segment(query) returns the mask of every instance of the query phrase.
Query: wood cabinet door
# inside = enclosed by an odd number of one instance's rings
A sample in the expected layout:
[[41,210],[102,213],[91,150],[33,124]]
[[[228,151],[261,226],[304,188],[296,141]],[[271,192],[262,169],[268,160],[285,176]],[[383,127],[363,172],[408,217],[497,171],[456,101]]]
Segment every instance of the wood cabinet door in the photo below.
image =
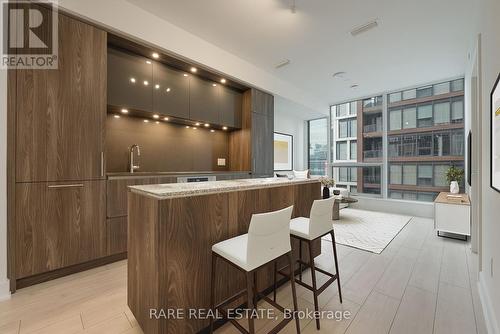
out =
[[92,181],[64,183],[17,183],[16,188],[16,277],[21,278],[92,260],[106,255],[105,241],[106,231],[105,221],[106,195],[105,180],[100,181]]
[[108,62],[107,72],[108,74],[108,85],[107,104],[121,108],[132,109],[151,112],[153,108],[153,68],[152,61],[140,56],[111,48],[109,48],[107,56]]
[[219,89],[218,85],[213,86],[214,83],[204,80],[194,76],[190,76],[190,119],[194,121],[205,122],[212,124],[219,124]]
[[242,94],[227,87],[221,86],[220,89],[220,119],[221,125],[236,128],[241,128],[242,106]]
[[127,252],[127,241],[128,235],[127,216],[122,217],[108,218],[107,221],[107,255],[112,255]]
[[256,89],[252,89],[252,112],[262,114],[268,116],[274,116],[274,96]]
[[59,14],[59,43],[58,70],[17,70],[16,99],[17,118],[16,145],[16,182],[61,181],[104,178],[104,134],[106,111],[106,64],[107,36],[105,32],[94,27],[67,17]]
[[189,119],[189,77],[183,76],[184,73],[169,68],[162,64],[155,62],[153,65],[153,112],[167,116],[176,117],[185,119]]
[[262,114],[252,113],[252,126],[251,130],[252,134],[252,169],[254,176],[272,176],[274,168],[274,148],[273,144],[274,138],[273,132],[274,126],[274,122],[273,118]]

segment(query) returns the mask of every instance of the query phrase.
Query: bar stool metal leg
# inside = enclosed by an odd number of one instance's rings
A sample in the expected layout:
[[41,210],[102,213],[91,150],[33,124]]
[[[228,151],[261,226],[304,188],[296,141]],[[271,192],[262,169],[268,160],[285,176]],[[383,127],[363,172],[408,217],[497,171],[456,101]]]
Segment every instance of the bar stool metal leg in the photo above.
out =
[[276,302],[277,288],[277,261],[274,261],[274,272],[273,279],[274,277],[273,294],[273,301]]
[[299,278],[301,282],[302,280],[302,248],[302,241],[301,239],[297,239],[299,240]]
[[210,334],[214,333],[213,332],[214,318],[216,316],[217,312],[216,308],[215,307],[215,289],[216,283],[215,285],[216,271],[216,265],[217,257],[212,254],[212,264],[211,281],[211,285],[210,306],[211,310],[213,313],[213,317],[210,318]]
[[[314,258],[312,250],[312,242],[310,241],[308,242],[309,254],[309,261],[311,273],[312,281],[313,292],[314,302],[315,311],[318,312],[319,310],[318,299],[318,295],[316,277],[316,270],[314,262]],[[316,326],[319,331],[320,328],[320,320],[318,317],[316,320]]]
[[332,241],[333,252],[334,256],[334,260],[336,271],[337,281],[339,296],[340,303],[342,303],[342,299],[341,286],[340,279],[338,262],[336,246],[334,231],[332,230],[330,233]]
[[254,321],[254,319],[252,315],[252,311],[255,309],[253,291],[253,272],[247,272],[246,276],[247,282],[247,308],[250,312],[250,315],[248,316],[249,330],[249,334],[255,334]]
[[294,311],[294,315],[296,326],[296,334],[300,334],[300,322],[298,317],[296,313],[298,309],[297,301],[296,288],[295,281],[294,268],[294,264],[292,252],[291,251],[288,255],[290,272],[290,279],[292,291],[293,303]]

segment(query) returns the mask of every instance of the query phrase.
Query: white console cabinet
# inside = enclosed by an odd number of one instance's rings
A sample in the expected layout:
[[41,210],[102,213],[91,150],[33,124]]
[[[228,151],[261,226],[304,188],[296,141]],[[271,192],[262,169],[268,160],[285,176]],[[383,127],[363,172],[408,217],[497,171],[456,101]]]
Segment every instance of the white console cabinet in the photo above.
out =
[[435,210],[435,228],[438,234],[441,232],[457,234],[465,237],[470,235],[471,226],[470,225],[470,201],[467,194],[453,194],[445,192],[441,192],[434,202]]

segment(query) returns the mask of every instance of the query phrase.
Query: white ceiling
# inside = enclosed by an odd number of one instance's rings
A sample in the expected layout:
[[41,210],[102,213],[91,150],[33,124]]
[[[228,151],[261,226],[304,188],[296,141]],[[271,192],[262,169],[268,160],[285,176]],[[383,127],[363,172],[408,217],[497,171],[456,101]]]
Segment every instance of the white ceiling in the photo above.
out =
[[[135,5],[231,53],[292,84],[326,104],[343,101],[349,99],[458,76],[464,73],[468,47],[473,41],[476,29],[477,6],[473,0],[296,0],[297,11],[293,15],[290,10],[291,0],[127,0]],[[351,29],[376,18],[379,23],[379,27],[352,38]],[[284,59],[291,59],[291,64],[277,70],[274,65]],[[332,78],[332,74],[339,71],[347,72],[347,80]],[[350,89],[351,84],[359,84],[357,89]]]

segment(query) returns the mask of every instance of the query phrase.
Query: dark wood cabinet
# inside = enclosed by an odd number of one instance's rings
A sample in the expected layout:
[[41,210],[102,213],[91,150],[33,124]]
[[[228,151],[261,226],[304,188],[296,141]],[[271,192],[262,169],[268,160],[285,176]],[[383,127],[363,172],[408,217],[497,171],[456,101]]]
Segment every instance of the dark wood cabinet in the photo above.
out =
[[105,242],[106,231],[105,226],[106,187],[104,179],[100,181],[85,181],[66,183],[17,183],[16,188],[16,275],[18,279],[92,260],[106,255]]
[[252,112],[262,114],[270,117],[274,117],[274,96],[270,94],[261,91],[257,89],[252,89]]
[[107,234],[106,240],[107,246],[107,255],[112,255],[127,252],[127,215],[122,217],[108,218],[106,222]]
[[257,177],[269,177],[273,176],[274,168],[274,144],[273,146],[274,138],[274,121],[273,117],[262,114],[252,113],[252,167],[253,175]]
[[254,89],[245,91],[242,95],[242,123],[241,130],[234,131],[230,133],[229,144],[229,163],[232,170],[237,171],[252,170],[252,177],[269,177],[273,176],[274,170],[274,98],[273,96]]
[[104,178],[104,132],[106,112],[106,62],[107,36],[105,32],[87,24],[75,20],[59,14],[59,41],[58,70],[31,70],[27,69],[17,70],[16,97],[16,182],[33,182],[96,179]]
[[205,122],[212,124],[220,124],[219,111],[219,87],[212,82],[204,80],[195,76],[190,76],[190,119],[194,121]]
[[219,106],[220,110],[220,125],[227,126],[233,128],[241,128],[242,99],[242,95],[241,93],[224,86],[220,86],[220,102]]
[[189,77],[184,76],[182,72],[171,69],[164,65],[154,61],[153,66],[153,112],[168,116],[177,117],[185,119],[189,119]]
[[176,183],[177,178],[170,176],[151,176],[153,177],[129,178],[120,178],[108,180],[107,185],[106,200],[107,204],[106,235],[106,249],[107,255],[111,255],[123,253],[127,251],[127,242],[128,234],[127,230],[128,204],[128,186],[137,185],[172,183]]
[[122,108],[139,110],[152,112],[153,108],[153,66],[151,61],[146,58],[110,48],[108,50],[108,65],[107,69],[108,77],[108,83],[107,104]]
[[159,62],[151,61],[146,58],[113,48],[108,48],[108,94],[107,103],[115,107],[148,112],[152,112],[168,116],[216,125],[221,125],[233,128],[241,128],[242,94],[238,91],[191,74],[186,76],[184,72],[172,68]]

